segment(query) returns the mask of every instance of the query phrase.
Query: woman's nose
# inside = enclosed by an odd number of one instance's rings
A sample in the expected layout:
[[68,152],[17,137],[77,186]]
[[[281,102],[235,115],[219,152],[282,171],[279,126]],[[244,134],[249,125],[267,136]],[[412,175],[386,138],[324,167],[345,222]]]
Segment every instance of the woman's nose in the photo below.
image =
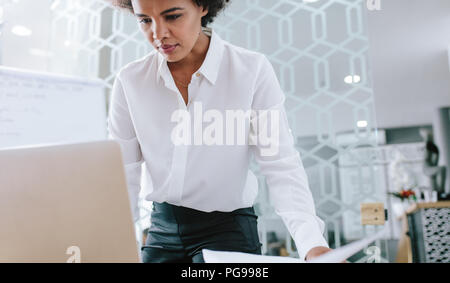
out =
[[161,40],[167,37],[168,37],[168,30],[165,24],[161,23],[156,23],[152,26],[153,30],[153,36],[154,40],[163,41]]

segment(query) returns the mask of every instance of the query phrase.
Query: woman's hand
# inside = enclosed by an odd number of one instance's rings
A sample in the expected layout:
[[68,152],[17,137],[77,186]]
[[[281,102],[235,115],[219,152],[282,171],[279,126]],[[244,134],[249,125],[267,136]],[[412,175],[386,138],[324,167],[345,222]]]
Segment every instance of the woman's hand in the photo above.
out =
[[[307,254],[305,259],[307,262],[322,255],[331,251],[333,250],[331,249],[326,247],[320,246],[319,247],[315,247],[310,250]],[[347,261],[345,261],[341,263],[347,263]]]
[[309,250],[309,251],[307,254],[305,259],[307,262],[324,254],[328,252],[332,251],[332,249],[326,247],[320,246],[319,247],[315,247]]

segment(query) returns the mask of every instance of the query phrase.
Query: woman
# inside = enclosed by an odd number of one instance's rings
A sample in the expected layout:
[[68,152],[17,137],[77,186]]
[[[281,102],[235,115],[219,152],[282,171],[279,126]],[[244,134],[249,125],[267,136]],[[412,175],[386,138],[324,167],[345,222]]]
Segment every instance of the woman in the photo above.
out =
[[324,224],[316,215],[306,176],[298,153],[295,149],[283,105],[285,99],[272,67],[264,55],[235,46],[223,40],[213,31],[206,27],[226,5],[226,0],[115,0],[113,5],[127,9],[135,15],[143,33],[155,50],[143,58],[127,65],[119,73],[114,84],[108,122],[111,136],[121,144],[127,174],[129,193],[135,218],[138,218],[137,200],[140,189],[141,163],[146,163],[146,199],[153,202],[150,230],[142,253],[144,262],[203,262],[202,249],[233,251],[261,254],[261,246],[258,237],[256,216],[253,207],[258,188],[256,177],[249,169],[249,160],[253,155],[267,181],[271,199],[277,213],[283,219],[295,241],[301,258],[307,260],[329,251],[323,235]]

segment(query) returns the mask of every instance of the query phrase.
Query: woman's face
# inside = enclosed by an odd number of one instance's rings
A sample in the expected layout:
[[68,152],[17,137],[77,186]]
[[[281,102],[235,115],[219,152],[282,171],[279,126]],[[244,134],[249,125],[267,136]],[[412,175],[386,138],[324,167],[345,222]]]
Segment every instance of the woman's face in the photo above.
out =
[[160,53],[164,55],[168,62],[177,62],[183,59],[190,54],[198,39],[201,28],[201,19],[209,12],[202,7],[197,5],[191,0],[132,0],[133,9],[142,30],[148,40]]

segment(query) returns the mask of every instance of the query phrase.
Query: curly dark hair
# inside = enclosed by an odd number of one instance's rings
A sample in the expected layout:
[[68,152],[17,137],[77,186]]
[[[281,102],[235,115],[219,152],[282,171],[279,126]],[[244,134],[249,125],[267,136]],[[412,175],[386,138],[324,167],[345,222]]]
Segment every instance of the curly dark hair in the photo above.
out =
[[[202,18],[202,26],[205,27],[209,24],[213,22],[216,17],[225,7],[231,0],[191,0],[196,4],[208,10],[208,14]],[[124,9],[134,14],[134,12],[131,0],[105,0],[113,5],[113,6]]]

